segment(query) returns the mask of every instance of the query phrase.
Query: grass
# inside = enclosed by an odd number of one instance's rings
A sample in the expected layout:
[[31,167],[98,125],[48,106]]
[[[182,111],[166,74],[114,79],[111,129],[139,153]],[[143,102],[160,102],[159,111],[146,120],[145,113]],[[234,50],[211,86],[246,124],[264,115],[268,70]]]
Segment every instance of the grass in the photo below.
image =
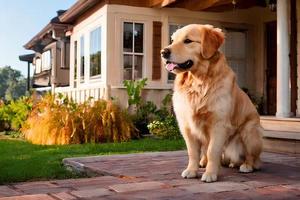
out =
[[94,144],[66,145],[59,146],[55,145],[48,146],[36,145],[21,140],[7,139],[0,139],[0,185],[6,183],[27,181],[57,179],[74,178],[76,176],[64,168],[61,162],[63,158],[80,156],[97,155],[120,154],[157,151],[167,151],[180,150],[185,148],[183,140],[168,140],[164,139],[144,138],[146,139],[134,140],[130,142],[116,143]]

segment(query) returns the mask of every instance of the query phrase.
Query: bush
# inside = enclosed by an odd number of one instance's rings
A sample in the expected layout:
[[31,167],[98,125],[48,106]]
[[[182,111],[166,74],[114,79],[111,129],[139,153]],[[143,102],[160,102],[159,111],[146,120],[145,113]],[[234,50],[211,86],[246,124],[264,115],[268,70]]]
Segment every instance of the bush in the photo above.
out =
[[148,125],[148,130],[149,128],[150,133],[158,137],[162,138],[173,139],[177,139],[181,138],[180,130],[179,130],[176,119],[173,115],[170,115],[165,118],[166,119],[160,120],[155,120]]
[[94,143],[127,141],[138,136],[134,126],[127,114],[111,101],[100,100],[92,102],[88,101],[82,104],[77,104],[60,95],[58,99],[54,96],[48,94],[45,96],[34,106],[33,110],[22,129],[25,138],[35,144],[63,144],[86,143],[92,142]]
[[32,104],[33,104],[32,98],[24,96],[15,101],[14,100],[6,104],[2,103],[1,103],[0,107],[0,111],[1,127],[4,130],[8,130],[19,131],[22,126],[24,122],[27,118],[32,108]]

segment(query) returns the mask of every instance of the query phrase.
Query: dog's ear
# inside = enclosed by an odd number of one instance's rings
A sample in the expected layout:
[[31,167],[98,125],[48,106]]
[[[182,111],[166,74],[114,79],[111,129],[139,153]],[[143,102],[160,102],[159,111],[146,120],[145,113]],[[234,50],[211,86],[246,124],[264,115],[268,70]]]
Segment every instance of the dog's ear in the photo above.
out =
[[225,36],[221,29],[217,28],[213,28],[212,26],[202,27],[201,40],[201,53],[203,57],[203,58],[208,59],[212,57],[223,43],[225,38]]

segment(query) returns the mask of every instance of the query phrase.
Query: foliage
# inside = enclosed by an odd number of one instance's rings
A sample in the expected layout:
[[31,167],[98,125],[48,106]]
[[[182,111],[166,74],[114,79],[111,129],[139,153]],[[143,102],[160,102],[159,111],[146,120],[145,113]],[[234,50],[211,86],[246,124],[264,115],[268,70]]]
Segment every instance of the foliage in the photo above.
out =
[[263,96],[259,96],[251,93],[248,88],[242,88],[242,89],[248,96],[252,102],[253,104],[256,108],[259,114],[264,114],[263,108],[264,100]]
[[169,115],[164,119],[159,120],[155,120],[148,125],[148,130],[149,128],[150,133],[161,138],[172,139],[177,139],[181,138],[180,130],[179,130],[176,119],[173,115]]
[[61,95],[57,97],[49,94],[43,97],[34,107],[30,115],[25,124],[21,129],[26,139],[35,144],[72,144],[85,143],[114,142],[127,141],[138,136],[134,126],[126,112],[122,111],[119,107],[110,101],[100,100],[92,102],[89,100],[82,104],[77,104]]
[[9,102],[6,104],[2,103],[0,106],[0,118],[3,125],[2,124],[3,129],[10,130],[18,131],[22,126],[24,122],[27,118],[32,108],[32,98],[24,96],[15,101],[13,100]]
[[145,78],[141,80],[125,80],[123,83],[126,88],[126,89],[128,96],[128,106],[132,105],[136,105],[136,106],[140,105],[141,101],[141,94],[142,90],[147,84],[147,78]]
[[155,113],[155,120],[148,124],[148,128],[150,133],[158,137],[162,138],[173,139],[177,139],[181,138],[180,130],[179,130],[175,115],[171,109],[172,96],[171,94],[167,94],[163,100],[162,103],[161,107]]
[[26,80],[22,75],[20,71],[13,69],[9,66],[5,66],[5,67],[0,68],[0,98],[7,101],[11,101],[17,99],[22,96],[25,95],[26,91]]
[[61,162],[63,158],[72,157],[97,155],[120,154],[155,151],[172,151],[186,149],[183,140],[165,140],[150,138],[144,138],[146,139],[134,140],[129,142],[117,143],[93,144],[86,144],[58,145],[60,146],[52,145],[36,145],[20,140],[0,140],[0,185],[7,183],[34,180],[43,180],[56,179],[71,178],[75,175],[70,173],[62,166]]

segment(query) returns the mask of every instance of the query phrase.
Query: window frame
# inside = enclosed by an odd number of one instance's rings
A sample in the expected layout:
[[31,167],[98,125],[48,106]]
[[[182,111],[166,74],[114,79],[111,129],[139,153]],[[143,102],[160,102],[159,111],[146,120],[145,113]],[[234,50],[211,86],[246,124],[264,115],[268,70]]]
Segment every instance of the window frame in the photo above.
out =
[[[35,60],[35,66],[34,64],[35,67],[34,74],[38,74],[42,72],[42,60],[40,56],[38,57],[36,57]],[[39,59],[39,70],[37,73],[37,62]]]
[[[173,26],[177,26],[177,29],[175,30],[177,30],[187,25],[183,23],[182,24],[178,23],[168,23],[168,45],[171,44],[171,36],[170,27]],[[174,81],[176,76],[174,73],[173,77],[174,75],[174,80],[170,79],[169,78],[169,74],[173,74],[172,73],[168,71],[167,74],[167,83],[170,84],[174,83]],[[172,35],[174,33],[173,31]]]
[[79,79],[81,83],[84,82],[85,82],[86,61],[86,57],[85,53],[86,53],[85,47],[86,39],[84,34],[79,37],[79,63],[78,70],[79,74],[78,72]]
[[[121,23],[122,30],[121,33],[121,68],[122,70],[121,77],[122,75],[121,80],[124,81],[124,56],[127,55],[132,56],[132,69],[131,80],[141,80],[142,79],[145,77],[145,59],[146,55],[145,50],[146,52],[145,45],[145,40],[146,26],[146,22],[137,20],[122,20]],[[138,52],[134,52],[135,50],[135,37],[132,37],[132,52],[125,52],[124,49],[124,27],[125,23],[132,23],[133,27],[132,28],[133,32],[135,29],[135,24],[142,24],[143,26],[143,49],[142,53]],[[142,76],[141,78],[137,78],[135,79],[134,74],[135,65],[135,61],[134,57],[136,56],[142,56]]]
[[[50,49],[46,49],[41,55],[41,72],[51,70],[52,68],[52,50]],[[45,67],[44,65],[45,61],[46,53],[48,53],[49,51],[49,66]]]
[[[100,25],[95,27],[89,31],[89,46],[88,50],[89,56],[88,55],[89,63],[89,79],[93,80],[96,79],[101,79],[102,75],[102,57],[103,53],[102,44],[102,26]],[[99,43],[100,51],[100,74],[94,75],[92,77],[91,72],[91,38],[92,32],[96,31],[98,28],[100,33],[99,37],[100,35],[100,41],[99,39],[100,45]]]

